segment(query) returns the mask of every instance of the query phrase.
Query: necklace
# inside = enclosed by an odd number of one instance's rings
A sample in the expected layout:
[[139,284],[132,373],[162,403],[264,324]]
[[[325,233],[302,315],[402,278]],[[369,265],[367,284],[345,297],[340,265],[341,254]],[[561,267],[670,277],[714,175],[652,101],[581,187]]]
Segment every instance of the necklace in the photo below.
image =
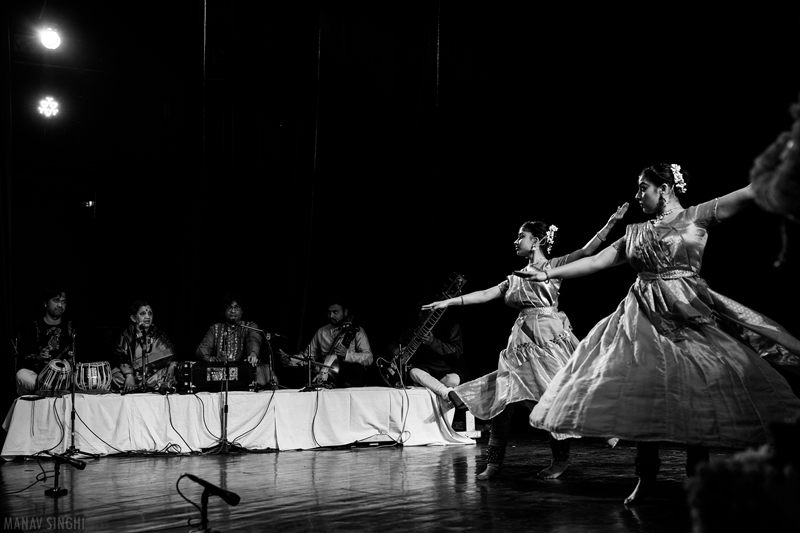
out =
[[530,261],[528,265],[530,267],[541,271],[543,266],[547,263],[547,259],[542,259],[538,264],[534,264],[534,262]]
[[676,210],[678,208],[673,208],[668,210],[660,212],[655,218],[655,219],[650,220],[651,224],[654,225],[658,224],[661,220]]

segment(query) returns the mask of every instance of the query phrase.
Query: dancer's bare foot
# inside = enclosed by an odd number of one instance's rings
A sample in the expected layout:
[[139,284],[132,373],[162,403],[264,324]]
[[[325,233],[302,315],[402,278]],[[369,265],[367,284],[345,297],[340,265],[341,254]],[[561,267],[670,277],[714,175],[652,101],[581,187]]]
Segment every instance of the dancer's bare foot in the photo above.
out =
[[632,493],[625,499],[624,504],[627,505],[635,505],[644,501],[653,492],[655,485],[655,479],[647,479],[639,478],[638,484]]
[[488,463],[486,469],[481,473],[477,475],[477,480],[487,480],[492,478],[499,474],[501,470],[502,466],[497,464]]
[[548,468],[546,468],[537,473],[537,477],[545,479],[555,479],[559,477],[569,466],[569,461],[555,461],[553,460]]

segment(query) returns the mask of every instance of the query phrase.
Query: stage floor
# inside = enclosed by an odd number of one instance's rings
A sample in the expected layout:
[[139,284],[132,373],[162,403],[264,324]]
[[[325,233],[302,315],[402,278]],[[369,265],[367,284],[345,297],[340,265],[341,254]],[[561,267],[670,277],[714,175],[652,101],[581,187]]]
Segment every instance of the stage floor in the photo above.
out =
[[[70,492],[56,499],[43,493],[54,484],[51,477],[28,488],[42,472],[36,459],[20,459],[0,465],[0,516],[13,527],[15,520],[43,519],[61,517],[83,526],[85,531],[190,531],[187,520],[200,517],[200,512],[177,493],[176,482],[183,473],[190,473],[240,496],[241,502],[233,508],[214,495],[209,499],[209,527],[222,531],[270,531],[293,532],[320,531],[520,531],[569,533],[592,532],[691,532],[691,523],[683,485],[685,453],[682,447],[662,447],[662,473],[658,492],[648,503],[629,509],[621,503],[637,483],[632,468],[636,448],[624,441],[612,450],[599,440],[583,439],[572,444],[572,466],[558,481],[537,480],[535,473],[549,464],[550,454],[546,433],[534,432],[513,438],[501,476],[483,483],[474,477],[485,465],[486,437],[479,439],[477,446],[391,447],[370,446],[259,453],[171,456],[156,455],[110,456],[88,460],[84,471],[62,466],[61,486]],[[184,477],[178,486],[188,499],[199,504],[202,487]],[[733,452],[712,450],[712,460],[726,457]],[[41,460],[41,467],[51,473],[53,460]]]

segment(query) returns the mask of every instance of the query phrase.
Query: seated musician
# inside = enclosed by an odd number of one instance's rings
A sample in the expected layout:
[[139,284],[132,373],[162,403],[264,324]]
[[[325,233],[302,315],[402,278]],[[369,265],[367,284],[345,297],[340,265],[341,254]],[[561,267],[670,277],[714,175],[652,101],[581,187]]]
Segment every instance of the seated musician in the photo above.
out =
[[152,307],[145,301],[137,300],[131,304],[130,325],[119,334],[116,350],[117,367],[112,370],[112,386],[124,392],[139,391],[157,391],[163,393],[174,391],[175,380],[174,375],[177,364],[175,360],[175,351],[166,333],[156,327],[153,322],[154,316]]
[[259,386],[264,387],[271,382],[278,383],[269,365],[270,347],[268,343],[264,345],[264,358],[261,362],[262,346],[262,333],[255,330],[259,328],[255,322],[242,320],[244,312],[244,304],[241,297],[233,293],[227,293],[223,296],[221,304],[225,321],[213,324],[208,330],[196,350],[196,357],[200,360],[213,363],[246,361],[256,367],[256,380]]
[[72,322],[63,320],[63,316],[66,310],[66,291],[59,289],[49,289],[42,294],[42,302],[45,310],[41,317],[24,323],[18,332],[16,348],[18,353],[20,368],[16,374],[17,395],[34,394],[38,389],[37,378],[53,359],[69,359],[69,350],[71,349],[73,328]]
[[307,384],[308,376],[306,358],[327,366],[312,366],[313,385],[328,388],[339,387],[360,387],[366,385],[366,368],[374,362],[368,338],[363,328],[355,324],[351,319],[347,305],[341,298],[335,298],[327,310],[329,324],[318,329],[307,348],[299,355],[290,356],[279,349],[284,368],[281,374],[282,383],[290,388],[300,388]]
[[459,363],[463,353],[462,332],[459,324],[445,316],[441,317],[432,330],[426,333],[417,329],[424,324],[429,312],[419,311],[422,301],[421,299],[417,308],[417,325],[404,331],[397,340],[389,344],[388,349],[393,358],[397,355],[401,346],[408,346],[418,334],[421,341],[417,349],[408,361],[410,366],[409,375],[415,384],[426,387],[444,400],[449,402],[448,393],[461,382],[463,373]]

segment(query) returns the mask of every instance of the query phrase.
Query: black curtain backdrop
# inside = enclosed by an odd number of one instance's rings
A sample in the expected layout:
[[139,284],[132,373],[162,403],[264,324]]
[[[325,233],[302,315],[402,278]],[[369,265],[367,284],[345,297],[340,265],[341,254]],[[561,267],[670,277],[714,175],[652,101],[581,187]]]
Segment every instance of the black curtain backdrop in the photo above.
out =
[[[333,295],[345,295],[379,356],[386,342],[401,331],[419,298],[432,299],[455,271],[467,277],[466,291],[490,288],[523,263],[511,247],[520,223],[536,218],[559,226],[559,256],[585,244],[623,201],[632,201],[639,170],[656,162],[677,162],[691,173],[689,204],[704,201],[746,185],[752,160],[789,124],[788,106],[800,92],[796,45],[800,8],[703,10],[686,7],[591,8],[488,5],[476,2],[385,2],[358,9],[325,2],[183,1],[121,5],[115,2],[50,0],[42,5],[15,0],[5,3],[3,158],[3,337],[8,340],[21,321],[40,314],[39,291],[45,286],[66,283],[69,299],[67,316],[77,323],[81,360],[108,359],[108,340],[128,319],[130,301],[144,297],[153,305],[157,324],[168,332],[182,357],[190,358],[207,327],[219,318],[218,299],[228,289],[244,294],[248,318],[288,338],[275,345],[291,352],[308,343]],[[789,267],[773,268],[780,247],[779,220],[753,207],[712,232],[702,273],[713,289],[763,312],[800,334],[791,306],[798,293],[790,262],[796,267],[797,227],[790,226]],[[561,302],[580,337],[617,306],[635,277],[634,270],[625,266],[564,283]],[[473,378],[494,369],[516,312],[497,302],[447,312],[463,326],[468,367]],[[47,53],[32,38],[36,26],[54,20],[65,35],[61,50]],[[47,92],[61,100],[62,114],[49,122],[36,114],[35,103]],[[5,339],[2,350],[9,402],[13,397],[13,356]],[[645,219],[632,205],[625,223]]]

